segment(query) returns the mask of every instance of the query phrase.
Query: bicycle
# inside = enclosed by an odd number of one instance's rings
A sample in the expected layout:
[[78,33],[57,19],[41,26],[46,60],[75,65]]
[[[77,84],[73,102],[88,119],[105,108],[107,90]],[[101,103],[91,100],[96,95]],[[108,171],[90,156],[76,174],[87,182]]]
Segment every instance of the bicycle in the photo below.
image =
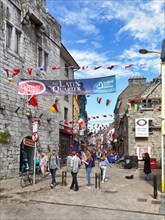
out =
[[125,169],[129,169],[127,168],[132,169],[137,169],[138,167],[137,163],[136,163],[132,161],[130,161],[127,165],[126,161],[122,160],[121,161],[117,161],[116,164],[118,168]]
[[33,183],[33,177],[29,172],[28,170],[24,172],[26,173],[21,176],[20,184],[22,188],[26,187],[26,186],[34,184]]

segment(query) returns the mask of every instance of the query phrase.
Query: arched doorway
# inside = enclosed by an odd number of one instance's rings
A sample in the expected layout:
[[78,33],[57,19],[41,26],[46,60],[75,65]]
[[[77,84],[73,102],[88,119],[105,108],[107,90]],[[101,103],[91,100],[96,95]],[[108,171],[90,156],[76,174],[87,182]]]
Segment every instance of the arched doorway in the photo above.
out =
[[20,145],[20,172],[21,170],[22,164],[21,151],[22,149],[27,153],[28,163],[30,170],[31,171],[33,171],[34,163],[34,154],[35,146],[35,142],[32,141],[32,137],[30,136],[26,136],[22,141]]

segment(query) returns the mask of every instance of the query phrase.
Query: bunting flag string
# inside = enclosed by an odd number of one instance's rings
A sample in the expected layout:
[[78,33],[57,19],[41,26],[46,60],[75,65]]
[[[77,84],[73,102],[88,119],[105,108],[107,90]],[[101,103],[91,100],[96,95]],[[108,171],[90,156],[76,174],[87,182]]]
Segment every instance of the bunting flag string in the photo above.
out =
[[[13,69],[13,73],[11,74],[9,74],[9,70],[5,68],[4,69],[4,73],[8,80],[12,82],[13,80],[13,76],[15,76],[19,74],[20,74],[21,70],[21,68],[17,68],[19,67]],[[115,68],[116,67],[121,66],[119,65],[112,65],[105,67],[102,65],[98,65],[100,66],[96,66],[92,67],[93,70],[102,69],[100,68],[105,68],[111,70]],[[68,69],[77,69],[78,71],[77,67],[73,66],[62,67],[60,66],[51,66],[52,71],[53,70]],[[135,64],[137,65],[131,64],[127,64],[129,65],[124,66],[124,69],[128,69],[134,66],[139,66],[141,69],[143,66],[147,66],[147,63],[141,63],[139,64]],[[48,67],[44,66],[39,66],[38,69],[43,72],[44,71],[46,71]],[[29,67],[28,69],[27,67],[27,73],[30,75],[32,75],[33,68]],[[90,69],[88,65],[84,66],[86,65],[82,66],[78,69],[85,70]],[[150,64],[149,64],[150,66],[152,65]],[[155,65],[155,64],[151,64],[154,65]],[[155,63],[157,64],[159,63]]]

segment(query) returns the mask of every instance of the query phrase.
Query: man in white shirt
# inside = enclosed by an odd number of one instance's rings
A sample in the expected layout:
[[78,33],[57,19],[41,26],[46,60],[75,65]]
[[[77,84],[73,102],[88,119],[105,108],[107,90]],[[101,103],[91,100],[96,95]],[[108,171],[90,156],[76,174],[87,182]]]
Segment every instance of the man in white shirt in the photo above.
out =
[[71,171],[72,179],[72,183],[70,187],[70,189],[74,189],[74,191],[78,191],[79,189],[77,178],[77,175],[79,171],[79,169],[81,165],[81,160],[77,156],[76,152],[72,152],[71,165]]

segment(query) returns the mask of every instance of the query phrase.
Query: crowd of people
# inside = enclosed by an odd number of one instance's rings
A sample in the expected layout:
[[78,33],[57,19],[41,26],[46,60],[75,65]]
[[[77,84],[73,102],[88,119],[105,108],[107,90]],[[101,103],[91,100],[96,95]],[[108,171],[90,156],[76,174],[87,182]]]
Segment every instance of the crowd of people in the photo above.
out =
[[[74,151],[70,153],[67,157],[67,171],[71,172],[72,180],[70,187],[71,190],[77,191],[79,190],[79,186],[77,176],[81,166],[85,168],[87,184],[87,188],[91,190],[91,173],[96,161],[98,162],[98,167],[100,168],[101,180],[104,184],[107,180],[106,176],[107,166],[108,166],[112,167],[107,157],[109,155],[107,151],[96,151],[93,149],[86,149],[85,151],[81,151],[77,152]],[[60,167],[60,162],[58,154],[58,152],[54,150],[47,155],[45,153],[41,152],[42,153],[37,153],[36,158],[36,164],[39,164],[38,165],[43,178],[46,174],[50,174],[51,176],[51,188],[55,187],[56,185],[56,174],[58,169],[59,171]],[[146,179],[147,181],[151,180],[151,174],[150,157],[148,153],[143,154],[144,168],[144,172],[146,175]],[[27,169],[29,168],[28,161],[27,153],[23,150],[21,152],[21,171],[26,168]]]

